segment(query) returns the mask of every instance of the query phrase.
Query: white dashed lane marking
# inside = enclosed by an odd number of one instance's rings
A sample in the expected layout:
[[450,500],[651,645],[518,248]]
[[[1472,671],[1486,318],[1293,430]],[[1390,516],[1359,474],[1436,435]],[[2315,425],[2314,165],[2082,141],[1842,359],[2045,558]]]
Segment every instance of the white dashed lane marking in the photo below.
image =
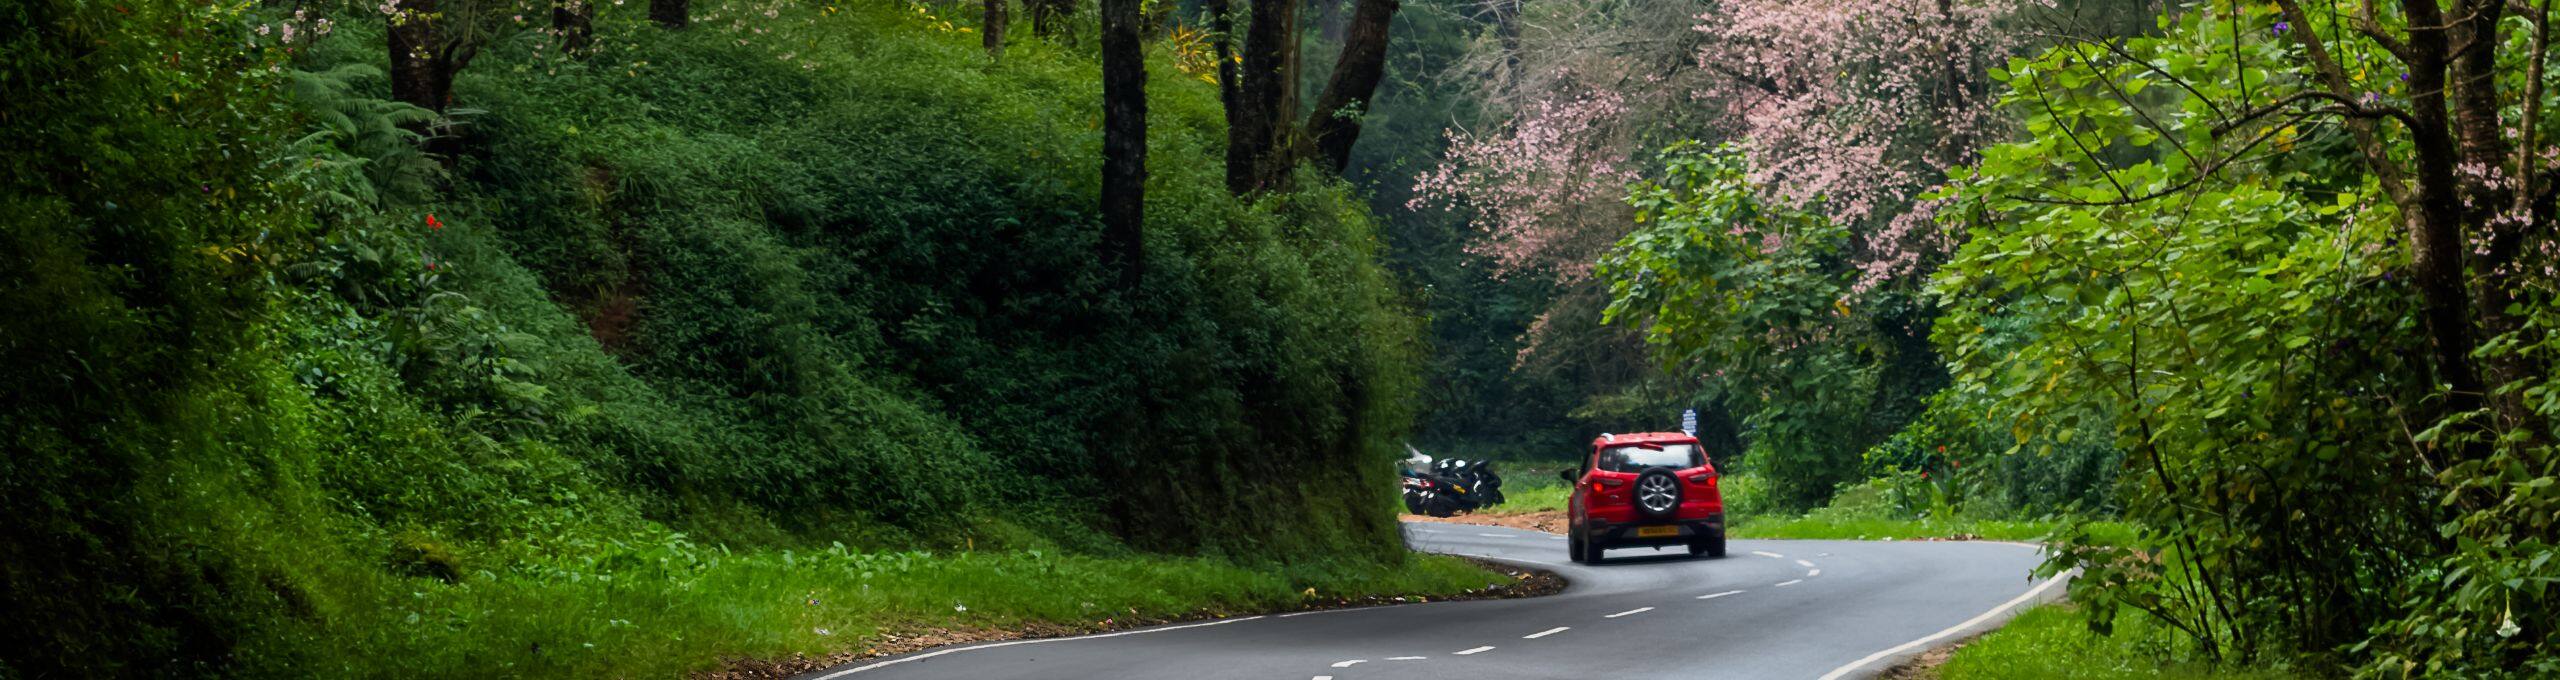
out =
[[1362,659],[1355,659],[1337,662],[1329,665],[1334,668],[1346,668],[1367,661]]
[[1470,655],[1495,649],[1495,646],[1480,646],[1452,653],[1455,655]]
[[1738,590],[1734,590],[1698,596],[1694,599],[1704,600],[1713,599],[1742,593],[1745,591]]
[[1768,558],[1783,558],[1783,555],[1775,553],[1763,551],[1752,551],[1751,554]]
[[1566,631],[1571,629],[1568,627],[1560,627],[1562,626],[1524,636],[1522,639],[1536,639],[1557,633]]
[[1810,568],[1814,566],[1809,560],[1798,559],[1794,561],[1800,566]]
[[1794,579],[1796,580],[1791,580],[1774,584],[1774,587],[1785,587],[1801,583],[1803,579]]
[[1603,618],[1617,618],[1653,610],[1654,607],[1648,606],[1608,615]]
[[1401,656],[1399,657],[1391,657],[1386,660],[1390,661],[1424,660],[1428,657],[1420,656]]
[[977,650],[1026,645],[1103,639],[1229,624],[1264,618],[1259,615],[1190,624],[1141,629],[1068,638],[1049,638],[1003,641],[965,647],[957,647],[890,659],[821,675],[812,680],[831,680],[882,667],[928,659],[951,654]]
[[1810,569],[1806,575],[1808,578],[1813,577],[1818,577],[1821,573],[1821,569]]

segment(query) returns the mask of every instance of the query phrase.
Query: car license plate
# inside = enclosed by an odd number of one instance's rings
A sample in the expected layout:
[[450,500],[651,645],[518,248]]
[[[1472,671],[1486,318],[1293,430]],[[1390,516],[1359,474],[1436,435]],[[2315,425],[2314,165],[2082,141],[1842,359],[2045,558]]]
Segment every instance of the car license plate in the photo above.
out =
[[1650,526],[1637,528],[1637,536],[1646,538],[1659,537],[1671,537],[1679,535],[1679,528],[1675,526]]

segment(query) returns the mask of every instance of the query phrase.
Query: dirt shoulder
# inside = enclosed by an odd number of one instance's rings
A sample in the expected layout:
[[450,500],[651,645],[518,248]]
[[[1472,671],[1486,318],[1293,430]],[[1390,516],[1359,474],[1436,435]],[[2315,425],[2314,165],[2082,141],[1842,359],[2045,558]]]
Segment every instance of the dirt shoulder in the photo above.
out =
[[1399,516],[1401,520],[1408,521],[1433,522],[1496,526],[1561,534],[1565,532],[1566,518],[1564,511],[1548,510],[1524,513],[1468,514],[1444,518],[1408,514]]
[[1883,669],[1875,676],[1878,680],[1934,680],[1940,677],[1940,668],[1965,646],[1971,644],[1990,631],[1986,631],[1933,647],[1922,653],[1908,658]]
[[1567,583],[1560,577],[1546,570],[1529,569],[1472,558],[1459,557],[1485,569],[1514,577],[1512,582],[1447,597],[1381,596],[1308,600],[1297,606],[1254,612],[1200,611],[1179,617],[1157,618],[1136,617],[1079,623],[1028,622],[1017,628],[928,627],[884,631],[863,648],[819,656],[799,655],[781,659],[724,659],[721,669],[695,674],[693,680],[781,680],[808,672],[874,658],[887,657],[951,645],[1024,639],[1056,638],[1133,629],[1157,625],[1253,615],[1439,601],[1523,598],[1559,593]]

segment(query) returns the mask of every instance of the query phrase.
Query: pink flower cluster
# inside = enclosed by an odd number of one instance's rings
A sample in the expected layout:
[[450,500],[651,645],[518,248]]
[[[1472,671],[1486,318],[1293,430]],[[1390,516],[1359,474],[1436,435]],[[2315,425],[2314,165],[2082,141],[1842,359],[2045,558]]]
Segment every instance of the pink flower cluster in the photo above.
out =
[[1730,135],[1742,141],[1751,166],[1751,180],[1776,200],[1820,212],[1860,230],[1860,274],[1853,295],[1915,271],[1953,245],[1933,224],[1934,206],[1916,197],[1943,181],[1948,169],[1969,162],[2000,124],[1986,70],[2022,46],[2020,35],[2003,24],[2038,0],[1886,0],[1878,3],[1834,0],[1729,0],[1693,28],[1708,41],[1697,57],[1699,69],[1725,77],[1704,80]]
[[1603,248],[1631,229],[1623,185],[1639,177],[1646,147],[1678,139],[1736,142],[1749,157],[1752,181],[1773,200],[1822,213],[1857,230],[1858,292],[1926,268],[1954,245],[1933,224],[1934,207],[1917,199],[2001,132],[1987,69],[2023,47],[2020,33],[2009,25],[2019,11],[2047,0],[1725,0],[1684,27],[1651,15],[1626,16],[1591,1],[1536,4],[1552,14],[1529,21],[1516,50],[1478,61],[1490,75],[1486,101],[1509,112],[1509,124],[1490,132],[1453,131],[1443,164],[1418,180],[1416,204],[1468,209],[1483,235],[1474,247],[1505,273],[1536,269],[1577,280]]
[[1629,110],[1618,93],[1601,91],[1537,101],[1524,108],[1507,129],[1489,135],[1451,131],[1447,162],[1419,178],[1411,208],[1435,204],[1472,208],[1485,237],[1470,245],[1470,252],[1488,257],[1502,274],[1553,266],[1559,276],[1575,280],[1587,274],[1598,249],[1616,238],[1616,232],[1604,229],[1558,228],[1559,217],[1620,202],[1637,173],[1627,166],[1625,152],[1610,138]]

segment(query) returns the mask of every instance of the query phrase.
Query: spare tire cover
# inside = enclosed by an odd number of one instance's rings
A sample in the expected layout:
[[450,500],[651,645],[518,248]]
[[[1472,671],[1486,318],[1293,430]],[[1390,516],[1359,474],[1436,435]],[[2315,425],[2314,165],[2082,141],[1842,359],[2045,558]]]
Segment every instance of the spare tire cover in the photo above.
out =
[[1633,483],[1632,498],[1637,510],[1648,517],[1667,518],[1675,516],[1682,500],[1683,490],[1676,476],[1667,469],[1656,468],[1642,473]]

